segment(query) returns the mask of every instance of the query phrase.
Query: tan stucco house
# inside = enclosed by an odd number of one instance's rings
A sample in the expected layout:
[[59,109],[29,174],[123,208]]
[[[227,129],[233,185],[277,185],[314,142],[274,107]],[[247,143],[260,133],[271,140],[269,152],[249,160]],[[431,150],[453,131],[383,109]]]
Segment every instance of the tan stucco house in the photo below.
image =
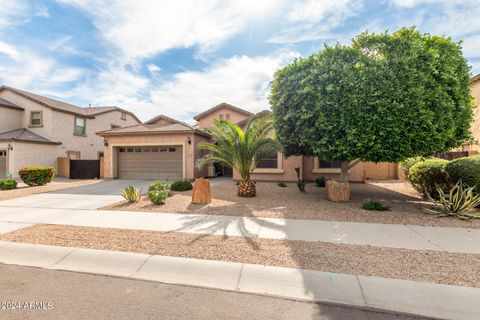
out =
[[[203,131],[212,125],[214,119],[227,119],[240,125],[244,124],[254,113],[226,103],[221,103],[193,117],[198,122],[195,126],[161,115],[141,124],[98,132],[98,135],[105,138],[107,145],[104,150],[104,172],[105,178],[135,178],[166,179],[170,180],[183,179],[191,180],[200,177],[212,176],[218,173],[238,179],[237,174],[221,166],[214,166],[199,171],[196,166],[197,161],[205,155],[196,147],[200,141],[210,141],[210,136]],[[253,173],[252,179],[256,181],[297,181],[297,176],[294,168],[300,168],[301,178],[308,181],[314,180],[318,177],[335,178],[340,175],[340,163],[322,160],[314,157],[299,156],[286,158],[280,153],[262,160]],[[377,179],[396,179],[398,174],[396,164],[383,163],[377,164],[360,162],[350,170],[350,177],[351,181],[361,181],[368,178]]]
[[463,145],[461,149],[463,151],[473,151],[480,152],[480,144],[479,146],[480,138],[480,73],[472,78],[471,87],[471,93],[474,99],[474,103],[476,107],[474,110],[474,114],[473,121],[471,127],[471,131],[474,139],[473,143],[468,143]]
[[131,112],[117,107],[110,106],[92,107],[84,108],[15,88],[0,86],[0,177],[9,176],[17,177],[19,169],[24,166],[51,166],[57,168],[57,160],[60,156],[75,159],[97,159],[103,155],[104,143],[103,138],[97,135],[96,132],[117,127],[129,126],[141,123],[139,119]]

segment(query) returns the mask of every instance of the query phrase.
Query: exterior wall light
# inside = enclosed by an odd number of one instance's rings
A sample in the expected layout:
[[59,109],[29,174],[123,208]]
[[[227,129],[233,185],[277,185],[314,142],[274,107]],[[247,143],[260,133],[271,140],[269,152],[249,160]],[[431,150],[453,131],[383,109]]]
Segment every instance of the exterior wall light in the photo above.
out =
[[108,141],[106,139],[105,137],[103,142],[105,147],[109,146],[108,145]]
[[13,150],[13,146],[10,144],[7,145],[7,150],[12,151]]
[[187,143],[190,145],[192,142],[190,136],[188,136],[187,139]]

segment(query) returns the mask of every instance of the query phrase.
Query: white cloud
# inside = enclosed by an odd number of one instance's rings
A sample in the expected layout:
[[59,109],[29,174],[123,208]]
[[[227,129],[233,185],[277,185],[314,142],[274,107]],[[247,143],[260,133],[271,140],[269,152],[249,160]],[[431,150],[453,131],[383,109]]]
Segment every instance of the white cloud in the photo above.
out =
[[14,60],[19,61],[20,57],[20,52],[13,46],[5,42],[1,41],[0,42],[0,53],[2,53],[6,55],[10,58]]
[[17,25],[23,23],[24,18],[27,13],[29,8],[26,2],[22,0],[2,0],[0,7],[0,28],[5,28],[13,25]]
[[157,73],[161,71],[161,69],[158,65],[154,64],[149,64],[148,63],[147,68],[152,74]]
[[121,52],[125,62],[129,63],[134,59],[147,57],[177,47],[186,47],[197,45],[203,49],[207,49],[228,38],[242,29],[252,15],[258,15],[272,7],[276,0],[249,1],[235,0],[231,1],[215,0],[196,0],[168,1],[146,0],[141,2],[134,0],[57,0],[62,3],[72,5],[82,10],[91,17],[95,25],[105,38]]
[[312,40],[333,38],[334,36],[330,31],[345,22],[348,18],[358,15],[363,7],[363,0],[307,0],[300,2],[295,2],[290,9],[286,19],[291,23],[288,27],[271,37],[267,42],[288,44],[289,43],[298,43]]

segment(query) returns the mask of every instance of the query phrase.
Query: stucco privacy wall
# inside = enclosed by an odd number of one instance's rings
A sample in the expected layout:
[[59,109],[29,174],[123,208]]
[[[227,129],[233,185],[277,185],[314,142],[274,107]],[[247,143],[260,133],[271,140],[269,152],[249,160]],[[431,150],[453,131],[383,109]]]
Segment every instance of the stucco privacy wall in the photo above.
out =
[[184,151],[184,165],[185,179],[191,180],[195,178],[195,158],[194,141],[191,145],[187,143],[187,137],[190,136],[191,140],[195,141],[194,134],[185,133],[183,134],[158,134],[142,135],[138,134],[132,135],[112,136],[106,137],[109,146],[104,147],[105,160],[104,161],[104,172],[105,178],[117,178],[116,162],[117,156],[117,148],[123,146],[168,146],[166,145],[176,146],[181,145]]
[[480,142],[480,80],[479,80],[472,82],[471,93],[474,98],[474,103],[476,107],[474,110],[474,119],[472,123],[471,130],[474,138],[477,143],[478,144],[474,144],[466,146],[465,145],[467,151],[471,150],[480,151],[480,147],[477,142]]
[[202,130],[206,128],[213,127],[213,120],[219,118],[220,114],[226,115],[224,114],[230,114],[230,119],[228,119],[234,123],[235,123],[239,122],[249,117],[245,115],[245,114],[226,107],[224,107],[211,113],[200,119],[198,123],[198,128]]
[[9,108],[0,106],[0,132],[4,132],[17,129],[21,127],[22,121],[21,116],[22,118],[22,112],[24,111]]
[[[13,150],[9,151],[7,156],[8,166],[8,170],[12,175],[14,177],[18,177],[18,173],[19,169],[25,166],[49,166],[57,168],[57,157],[52,157],[51,155],[60,153],[62,148],[58,145],[52,145],[31,143],[15,142],[8,142],[13,148]],[[5,150],[8,143],[2,142],[0,145],[0,150]]]
[[[328,179],[338,179],[340,176],[340,170],[338,170],[338,173],[318,172],[314,172],[314,157],[310,156],[303,157],[303,161],[304,173],[303,171],[304,180],[309,181],[313,181],[319,177],[322,176]],[[363,180],[364,170],[362,162],[357,163],[349,172],[349,181],[359,182]]]

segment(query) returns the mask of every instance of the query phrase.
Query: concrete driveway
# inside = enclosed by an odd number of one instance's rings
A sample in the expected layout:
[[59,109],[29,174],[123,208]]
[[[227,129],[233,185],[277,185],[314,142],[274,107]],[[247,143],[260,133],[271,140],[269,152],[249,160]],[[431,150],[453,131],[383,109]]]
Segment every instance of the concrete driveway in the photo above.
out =
[[25,197],[2,201],[0,201],[0,207],[38,208],[53,209],[96,209],[122,200],[121,192],[123,188],[129,185],[133,185],[141,188],[142,192],[146,192],[152,180],[143,180],[118,179],[114,180],[108,180],[95,184],[56,191],[33,195]]

